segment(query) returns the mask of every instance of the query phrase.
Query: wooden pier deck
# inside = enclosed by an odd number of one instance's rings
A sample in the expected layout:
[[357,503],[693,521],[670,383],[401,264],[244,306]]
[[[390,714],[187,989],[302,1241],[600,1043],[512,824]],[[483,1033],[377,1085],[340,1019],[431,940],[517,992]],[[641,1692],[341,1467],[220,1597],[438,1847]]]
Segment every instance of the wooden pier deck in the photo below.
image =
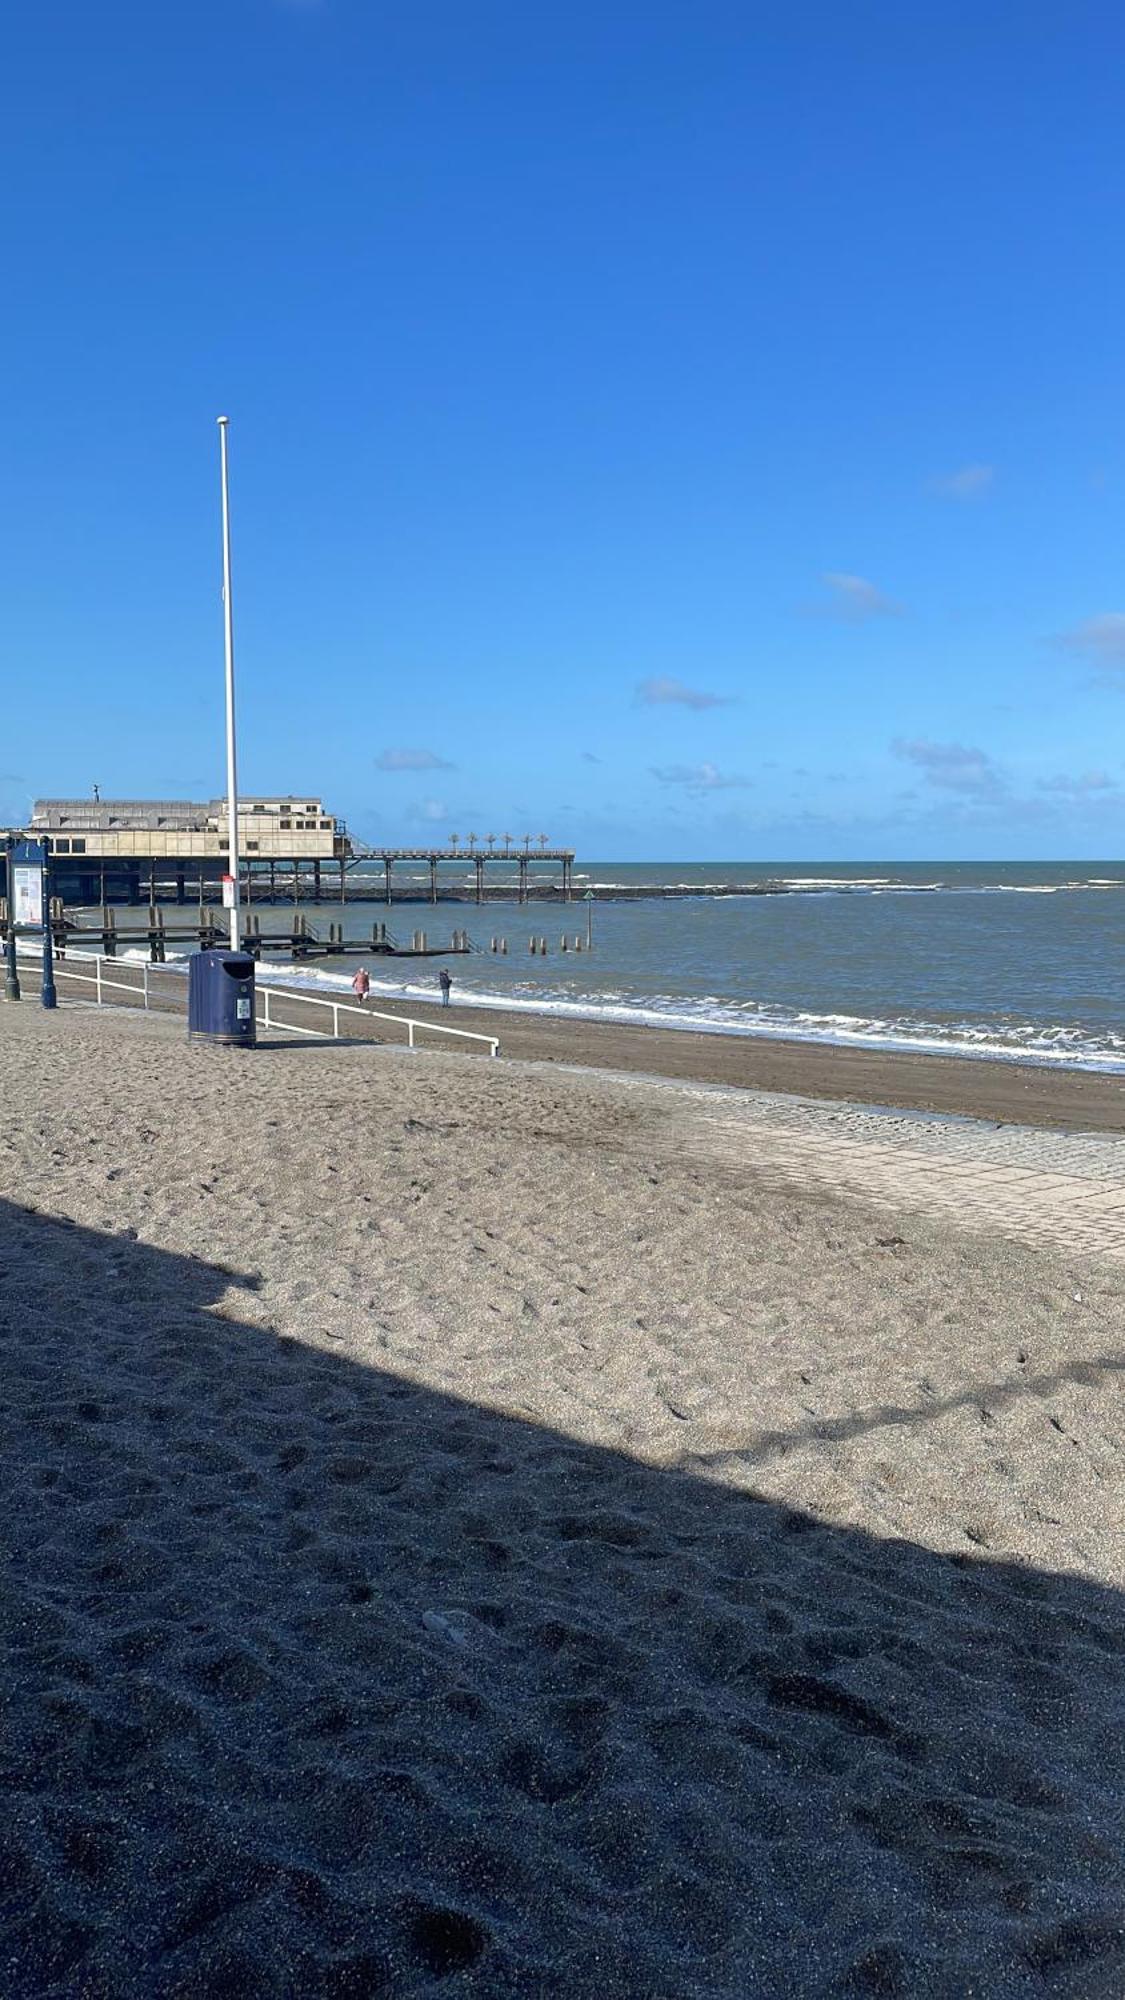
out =
[[[299,960],[349,956],[421,959],[462,955],[478,950],[465,930],[455,930],[448,944],[431,941],[426,932],[415,932],[409,945],[400,944],[388,931],[385,923],[373,923],[369,938],[345,938],[343,923],[329,922],[326,935],[313,928],[301,913],[285,929],[263,929],[260,917],[244,911],[242,948],[256,959],[266,951],[279,951]],[[98,949],[107,958],[116,957],[120,946],[146,945],[152,963],[165,963],[168,944],[189,943],[201,949],[224,948],[230,936],[226,922],[203,916],[192,924],[169,922],[162,908],[153,908],[146,924],[119,925],[111,908],[103,910],[101,923],[80,922],[55,903],[51,921],[53,947],[64,958],[68,945]],[[0,908],[0,946],[7,938],[7,908]]]

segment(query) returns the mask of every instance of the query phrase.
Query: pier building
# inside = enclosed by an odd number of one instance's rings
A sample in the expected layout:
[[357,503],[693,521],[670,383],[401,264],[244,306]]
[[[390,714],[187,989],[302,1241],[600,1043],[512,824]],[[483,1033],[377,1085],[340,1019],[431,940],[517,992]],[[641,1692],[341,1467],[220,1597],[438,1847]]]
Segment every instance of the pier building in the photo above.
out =
[[[44,799],[35,802],[29,833],[50,841],[53,892],[66,903],[149,902],[215,894],[230,865],[226,801]],[[353,851],[344,822],[326,809],[319,796],[302,795],[239,798],[238,831],[242,875],[273,886],[279,877],[298,880],[303,869],[313,897],[319,900],[323,871],[339,892]]]

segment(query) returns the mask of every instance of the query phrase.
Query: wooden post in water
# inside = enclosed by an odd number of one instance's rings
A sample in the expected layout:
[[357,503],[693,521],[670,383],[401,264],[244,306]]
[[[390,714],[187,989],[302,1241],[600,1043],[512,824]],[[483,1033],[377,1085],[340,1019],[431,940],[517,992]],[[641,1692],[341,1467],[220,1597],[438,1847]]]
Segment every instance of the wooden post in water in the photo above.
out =
[[390,908],[392,901],[392,862],[389,856],[384,856],[385,880],[385,904]]

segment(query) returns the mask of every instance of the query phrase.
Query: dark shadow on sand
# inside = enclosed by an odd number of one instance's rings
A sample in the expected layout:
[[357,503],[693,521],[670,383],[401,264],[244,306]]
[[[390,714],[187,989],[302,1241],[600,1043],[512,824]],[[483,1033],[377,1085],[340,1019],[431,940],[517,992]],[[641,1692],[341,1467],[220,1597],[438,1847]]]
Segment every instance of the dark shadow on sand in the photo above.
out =
[[974,1384],[952,1396],[933,1395],[913,1404],[884,1404],[837,1418],[815,1418],[808,1423],[783,1429],[759,1432],[743,1447],[696,1455],[694,1465],[716,1469],[740,1465],[752,1468],[801,1446],[817,1442],[843,1442],[884,1429],[909,1428],[929,1423],[958,1408],[977,1408],[986,1413],[993,1413],[1025,1398],[1047,1398],[1060,1388],[1074,1384],[1099,1388],[1125,1373],[1125,1353],[1115,1352],[1081,1358],[1054,1370],[1021,1372],[1002,1380]]
[[303,1050],[319,1050],[339,1048],[346,1042],[349,1047],[386,1049],[398,1045],[387,1042],[376,1036],[362,1036],[349,1034],[340,1038],[306,1035],[299,1038],[286,1038],[258,1037],[253,1052],[297,1052]]
[[1094,1583],[840,1530],[740,1491],[647,1467],[278,1336],[236,1316],[229,1272],[0,1204],[5,1693],[1,1744],[0,1957],[7,2000],[31,1996],[345,1996],[433,1994],[647,2000],[702,1996],[1119,1994],[1125,1987],[1121,1789],[1125,1711],[1125,1603]]

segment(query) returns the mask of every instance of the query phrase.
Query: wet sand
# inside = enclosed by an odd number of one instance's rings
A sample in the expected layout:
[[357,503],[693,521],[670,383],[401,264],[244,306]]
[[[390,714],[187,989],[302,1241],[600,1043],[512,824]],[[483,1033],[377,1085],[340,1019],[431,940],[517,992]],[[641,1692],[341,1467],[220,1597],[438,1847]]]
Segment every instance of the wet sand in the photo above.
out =
[[294,1041],[252,1053],[187,1046],[181,1020],[0,1007],[0,1527],[6,1567],[0,1958],[11,1995],[544,1996],[574,2000],[766,2000],[768,1996],[1106,1996],[1125,1989],[1125,1867],[1119,1842],[1125,1735],[1125,1298],[1122,1275],[1085,1253],[1049,1256],[884,1206],[776,1191],[753,1160],[680,1145],[683,1092],[561,1070]]
[[[499,1038],[503,1055],[523,1060],[607,1070],[864,1105],[881,1105],[1053,1130],[1119,1133],[1125,1131],[1125,1076],[961,1057],[847,1048],[779,1039],[726,1036],[472,1007],[456,998],[450,1010],[422,1001],[400,1002],[372,993],[371,1008]],[[155,1002],[182,1012],[186,1006],[184,977],[152,966],[149,974]],[[329,1018],[322,1008],[302,1007],[297,993],[289,992],[289,1018],[313,1030],[326,1028]],[[341,1032],[360,1038],[366,1032],[354,1016],[342,1015]],[[61,991],[69,997],[84,997],[77,984],[67,985],[64,966],[58,968]],[[139,966],[122,962],[113,976],[139,980]],[[397,1042],[397,1033],[372,1019],[371,1034]],[[284,1020],[280,990],[271,985],[271,1002]],[[337,996],[345,1005],[354,1003],[350,991]],[[463,1053],[473,1052],[471,1043],[458,1044]],[[444,1046],[436,1036],[429,1047]]]
[[483,1009],[457,1003],[448,1010],[412,1001],[409,1006],[373,996],[373,1005],[499,1036],[504,1055],[542,1062],[563,1063],[861,1104],[880,1104],[1060,1130],[1125,1131],[1125,1077],[994,1061],[843,1048],[802,1042],[717,1035]]

